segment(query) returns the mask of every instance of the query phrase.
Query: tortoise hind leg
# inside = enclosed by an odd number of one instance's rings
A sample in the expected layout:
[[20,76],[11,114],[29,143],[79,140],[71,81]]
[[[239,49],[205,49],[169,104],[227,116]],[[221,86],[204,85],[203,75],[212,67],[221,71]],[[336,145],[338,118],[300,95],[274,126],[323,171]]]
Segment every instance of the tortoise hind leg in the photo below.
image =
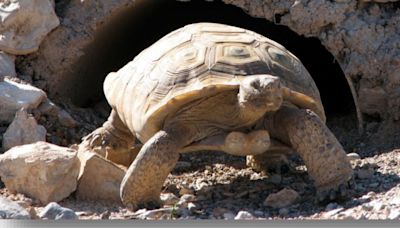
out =
[[260,154],[268,150],[270,146],[270,140],[269,133],[265,130],[257,130],[247,133],[237,131],[227,132],[222,131],[221,133],[207,137],[201,140],[188,145],[180,150],[181,153],[184,153],[196,151],[209,150],[222,151],[230,154],[239,156],[254,155]]
[[348,181],[352,178],[353,171],[350,162],[348,161],[346,153],[339,142],[333,134],[315,113],[309,110],[286,107],[282,107],[273,117],[273,130],[278,138],[292,146],[295,151],[301,156],[307,168],[309,174],[315,182],[319,201],[332,200],[345,196],[348,185]]
[[121,183],[120,192],[120,196],[123,204],[133,211],[140,208],[154,208],[160,206],[160,195],[163,184],[169,173],[171,172],[179,158],[179,150],[183,147],[191,142],[195,133],[189,127],[185,126],[179,127],[179,124],[175,124],[172,128],[162,130],[157,133],[144,144],[136,158],[127,171]]
[[138,149],[132,147],[135,141],[135,138],[128,128],[123,124],[118,115],[113,109],[107,121],[100,127],[82,139],[82,142],[79,146],[79,151],[92,151],[97,153],[109,160],[115,163],[120,164],[125,166],[129,166],[136,156],[138,152]]

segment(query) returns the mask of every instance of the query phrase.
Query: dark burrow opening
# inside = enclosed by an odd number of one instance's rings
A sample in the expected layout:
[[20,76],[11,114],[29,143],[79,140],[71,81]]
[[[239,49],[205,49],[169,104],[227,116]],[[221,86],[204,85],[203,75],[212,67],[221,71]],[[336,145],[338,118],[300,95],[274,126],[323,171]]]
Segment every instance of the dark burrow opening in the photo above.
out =
[[[213,1],[195,0],[188,2],[183,2],[172,0],[161,0],[151,1],[137,0],[133,6],[126,9],[101,29],[96,35],[95,41],[88,46],[83,56],[73,70],[74,74],[69,76],[70,82],[65,87],[74,90],[68,93],[74,104],[83,107],[90,107],[99,102],[105,100],[102,89],[102,84],[105,77],[110,71],[116,71],[130,61],[141,51],[168,33],[185,25],[197,22],[217,22],[241,27],[252,30],[280,43],[300,59],[313,77],[319,89],[328,119],[328,124],[336,127],[339,123],[341,129],[356,129],[357,125],[356,111],[353,98],[350,89],[343,72],[331,53],[327,51],[318,39],[301,36],[292,31],[288,27],[275,24],[264,19],[251,17],[238,7],[225,4],[220,1]],[[342,120],[345,115],[346,120]]]

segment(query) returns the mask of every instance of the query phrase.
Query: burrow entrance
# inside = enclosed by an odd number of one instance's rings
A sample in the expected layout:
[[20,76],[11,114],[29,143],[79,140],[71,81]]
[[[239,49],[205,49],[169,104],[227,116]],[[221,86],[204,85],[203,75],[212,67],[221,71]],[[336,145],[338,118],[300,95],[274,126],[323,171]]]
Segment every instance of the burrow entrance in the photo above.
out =
[[254,18],[250,16],[237,7],[225,4],[220,1],[193,0],[189,2],[183,2],[171,0],[155,1],[137,0],[134,5],[122,12],[99,31],[96,35],[95,41],[86,48],[85,54],[74,68],[74,74],[68,76],[69,80],[64,87],[69,91],[68,95],[75,104],[82,107],[89,107],[100,101],[105,100],[102,89],[102,84],[105,77],[110,71],[116,71],[130,61],[141,51],[168,33],[189,23],[202,22],[211,22],[224,23],[249,29],[261,34],[283,45],[300,59],[313,77],[320,91],[324,107],[329,120],[342,116],[352,116],[352,127],[356,128],[357,122],[354,101],[347,81],[339,65],[334,58],[322,45],[317,38],[307,38],[298,35],[285,26],[277,25],[264,19]]

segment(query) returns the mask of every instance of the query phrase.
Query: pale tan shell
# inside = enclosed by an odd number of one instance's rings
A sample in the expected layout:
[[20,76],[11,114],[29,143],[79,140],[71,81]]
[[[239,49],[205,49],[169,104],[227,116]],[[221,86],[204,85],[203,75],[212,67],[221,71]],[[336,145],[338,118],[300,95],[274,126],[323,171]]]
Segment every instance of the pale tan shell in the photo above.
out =
[[[224,90],[237,89],[241,79],[247,75],[268,74],[280,77],[284,85],[294,91],[306,95],[314,100],[314,110],[325,122],[325,116],[319,92],[313,80],[298,58],[293,55],[281,45],[259,34],[245,29],[221,24],[209,23],[198,23],[188,25],[170,33],[143,51],[132,61],[115,73],[110,73],[103,84],[106,97],[111,106],[116,110],[121,118],[142,142],[146,141],[160,129],[166,116],[173,113],[184,105],[200,97],[207,96]],[[304,104],[305,108],[311,105]]]

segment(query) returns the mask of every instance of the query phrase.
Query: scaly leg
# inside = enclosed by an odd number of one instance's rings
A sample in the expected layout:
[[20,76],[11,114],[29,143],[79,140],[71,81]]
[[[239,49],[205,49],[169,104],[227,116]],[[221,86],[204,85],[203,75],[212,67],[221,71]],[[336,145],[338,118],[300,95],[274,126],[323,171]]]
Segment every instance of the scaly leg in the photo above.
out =
[[143,145],[138,155],[127,171],[122,181],[120,191],[120,196],[123,204],[133,211],[139,208],[154,208],[160,206],[160,195],[163,184],[169,173],[171,172],[179,158],[179,149],[190,143],[193,138],[194,132],[186,126],[180,127],[177,125],[172,126],[174,127],[162,130],[157,133]]
[[273,129],[271,133],[276,135],[279,139],[291,145],[296,152],[301,156],[307,168],[309,174],[314,181],[317,189],[318,197],[319,201],[328,200],[332,200],[346,195],[349,180],[352,178],[353,172],[350,162],[348,161],[346,153],[337,139],[315,113],[309,110],[285,107],[282,107],[273,117]]
[[85,151],[87,150],[95,152],[99,154],[112,162],[126,166],[129,166],[136,156],[138,152],[138,150],[132,147],[135,141],[135,137],[120,119],[117,113],[113,109],[107,121],[100,127],[82,139],[82,142],[79,146],[79,151]]
[[191,144],[181,149],[180,152],[183,153],[197,151],[208,150],[223,151],[229,154],[240,156],[253,155],[260,154],[268,150],[271,143],[270,141],[269,134],[266,130],[257,130],[247,134],[245,133],[235,131],[227,133],[222,133],[212,136],[207,137],[204,139],[197,142]]

